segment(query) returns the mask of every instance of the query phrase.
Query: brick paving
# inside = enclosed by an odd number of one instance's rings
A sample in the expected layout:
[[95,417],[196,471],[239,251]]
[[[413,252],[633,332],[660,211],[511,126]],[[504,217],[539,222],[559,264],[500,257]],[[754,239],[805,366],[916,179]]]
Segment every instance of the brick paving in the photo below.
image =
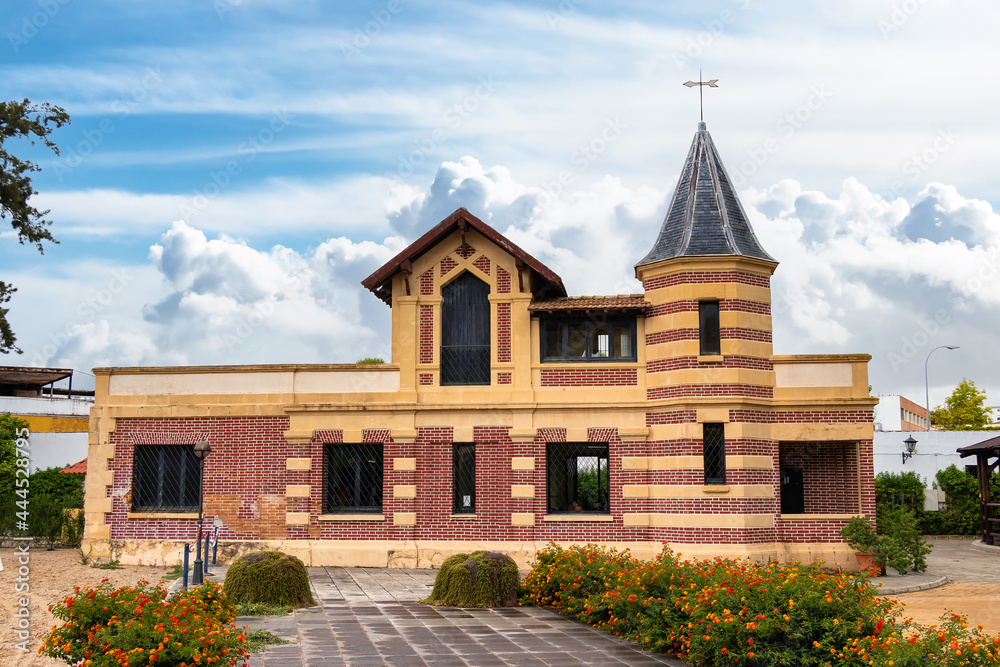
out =
[[579,665],[623,666],[668,665],[683,667],[685,663],[643,651],[639,647],[546,609],[526,607],[491,609],[468,609],[427,606],[417,602],[429,595],[437,570],[331,568],[307,568],[319,606],[284,617],[237,618],[237,625],[248,625],[253,629],[263,628],[299,643],[272,647],[252,656],[249,664],[254,667],[355,666],[393,666],[406,667],[424,665],[445,667],[522,665],[544,667]]

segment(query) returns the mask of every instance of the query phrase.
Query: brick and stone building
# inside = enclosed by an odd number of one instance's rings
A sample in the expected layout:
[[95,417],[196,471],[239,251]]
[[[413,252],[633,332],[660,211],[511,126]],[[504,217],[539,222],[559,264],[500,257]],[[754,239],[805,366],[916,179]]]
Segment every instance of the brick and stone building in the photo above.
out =
[[508,552],[523,565],[546,543],[606,542],[649,558],[667,544],[685,555],[815,559],[850,568],[854,559],[838,533],[850,516],[874,513],[872,399],[868,393],[867,355],[774,355],[769,281],[778,264],[759,244],[703,122],[695,136],[659,236],[635,267],[643,294],[570,297],[558,275],[465,209],[459,209],[362,282],[392,309],[392,360],[382,365],[285,365],[97,369],[97,401],[91,419],[86,508],[86,549],[113,554],[125,562],[174,561],[181,542],[194,540],[199,472],[191,451],[203,439],[213,448],[204,465],[204,515],[230,552],[268,547],[295,553],[312,565],[429,566],[462,549],[489,548]]

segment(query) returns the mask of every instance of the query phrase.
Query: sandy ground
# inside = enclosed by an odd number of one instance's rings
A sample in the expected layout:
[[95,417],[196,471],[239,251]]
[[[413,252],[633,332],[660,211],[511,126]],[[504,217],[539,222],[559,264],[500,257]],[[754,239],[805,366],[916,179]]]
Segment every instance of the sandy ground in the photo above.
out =
[[[939,624],[941,614],[950,611],[965,614],[971,627],[979,624],[983,625],[986,632],[992,635],[1000,634],[1000,584],[979,584],[955,583],[926,591],[891,596],[905,603],[904,617],[912,617],[916,622],[926,625]],[[993,573],[983,573],[987,576]]]
[[[128,585],[144,578],[155,583],[168,569],[162,568],[128,566],[118,570],[103,570],[81,564],[78,551],[74,549],[47,551],[42,548],[31,548],[28,555],[30,572],[26,582],[20,582],[18,555],[14,549],[0,549],[0,560],[4,569],[0,573],[0,666],[41,666],[52,667],[66,663],[36,654],[43,638],[57,622],[47,610],[48,605],[71,594],[74,586],[96,585],[105,577],[114,585]],[[26,595],[29,599],[30,627],[29,651],[25,652],[14,646],[22,640],[16,635],[18,618],[13,614],[20,609],[19,600]],[[27,582],[30,591],[17,592],[14,587]]]

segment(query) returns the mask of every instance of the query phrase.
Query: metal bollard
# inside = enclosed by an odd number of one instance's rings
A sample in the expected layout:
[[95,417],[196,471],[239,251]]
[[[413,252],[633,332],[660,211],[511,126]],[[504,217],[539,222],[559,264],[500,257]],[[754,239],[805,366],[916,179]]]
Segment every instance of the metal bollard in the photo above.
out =
[[182,582],[185,592],[188,588],[188,573],[189,559],[190,543],[184,543],[183,556],[183,578]]
[[208,557],[210,541],[211,538],[209,533],[206,531],[205,540],[205,549],[204,551],[205,555],[205,559],[204,568],[205,574],[209,574],[208,561]]
[[213,545],[212,558],[212,564],[214,567],[217,563],[218,538],[218,537],[217,536]]

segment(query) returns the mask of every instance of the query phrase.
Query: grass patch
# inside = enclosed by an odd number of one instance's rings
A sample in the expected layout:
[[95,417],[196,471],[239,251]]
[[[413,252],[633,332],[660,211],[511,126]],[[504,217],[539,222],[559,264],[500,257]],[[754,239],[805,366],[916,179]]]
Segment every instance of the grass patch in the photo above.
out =
[[115,560],[104,563],[95,563],[90,566],[93,568],[104,570],[118,570],[123,568],[119,561]]
[[250,632],[245,635],[246,640],[245,649],[251,653],[262,652],[267,645],[283,645],[293,643],[274,635],[266,630],[261,629]]
[[285,606],[274,606],[263,603],[240,603],[235,606],[237,616],[280,616],[287,615],[292,608]]
[[182,564],[174,564],[171,568],[167,573],[163,574],[161,578],[166,581],[171,581],[176,580],[182,577],[184,573],[184,568]]

